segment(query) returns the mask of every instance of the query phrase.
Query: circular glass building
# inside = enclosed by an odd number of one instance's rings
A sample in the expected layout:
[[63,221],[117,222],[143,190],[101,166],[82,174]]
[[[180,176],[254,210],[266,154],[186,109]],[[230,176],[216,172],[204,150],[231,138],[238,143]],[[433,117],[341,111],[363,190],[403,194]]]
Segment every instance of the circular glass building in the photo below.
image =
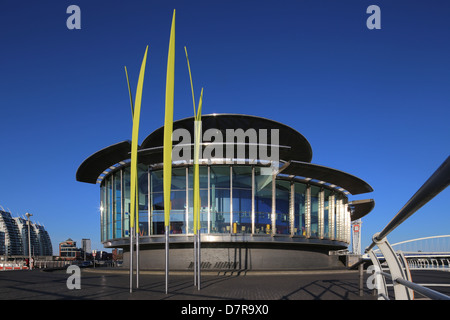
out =
[[[371,186],[359,178],[345,172],[311,163],[312,151],[310,144],[298,131],[278,122],[254,116],[229,114],[202,115],[202,132],[200,144],[200,213],[202,252],[202,268],[208,270],[324,269],[342,267],[342,261],[328,252],[347,248],[351,238],[351,222],[369,213],[374,207],[373,199],[350,201],[348,196],[372,192]],[[128,262],[130,228],[129,224],[130,196],[130,161],[131,141],[123,141],[94,153],[81,164],[75,176],[78,181],[100,185],[101,240],[106,248],[124,248],[124,263]],[[163,141],[163,127],[152,132],[138,148],[138,181],[140,264],[141,269],[164,269]],[[170,269],[187,270],[193,268],[193,173],[194,117],[173,122],[172,178],[170,220]]]

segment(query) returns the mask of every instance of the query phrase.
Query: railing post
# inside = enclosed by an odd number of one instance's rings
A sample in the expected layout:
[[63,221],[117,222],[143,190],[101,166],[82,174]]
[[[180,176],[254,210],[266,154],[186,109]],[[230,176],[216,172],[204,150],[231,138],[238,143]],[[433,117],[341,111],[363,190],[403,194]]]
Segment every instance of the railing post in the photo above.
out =
[[373,265],[375,268],[374,273],[376,286],[375,290],[377,290],[378,300],[384,300],[386,296],[387,297],[388,297],[388,293],[385,279],[384,277],[377,274],[378,273],[382,271],[382,268],[380,263],[372,249],[368,253]]
[[[389,268],[393,280],[398,278],[407,279],[405,271],[395,252],[385,237],[378,241],[379,234],[374,234],[373,240],[379,248],[385,258]],[[413,298],[412,291],[400,284],[395,281],[393,281],[394,291],[396,300],[412,300]],[[407,268],[407,266],[404,267]]]
[[[402,263],[404,268],[403,269],[405,276],[407,281],[412,282],[412,277],[410,272],[410,268],[407,260],[405,256],[402,251],[399,251],[398,254],[399,259]],[[415,297],[414,294],[414,290],[408,288],[409,293],[411,301],[412,299],[413,301]]]
[[358,267],[359,271],[359,296],[362,297],[363,297],[364,275],[364,263],[362,262],[361,261]]

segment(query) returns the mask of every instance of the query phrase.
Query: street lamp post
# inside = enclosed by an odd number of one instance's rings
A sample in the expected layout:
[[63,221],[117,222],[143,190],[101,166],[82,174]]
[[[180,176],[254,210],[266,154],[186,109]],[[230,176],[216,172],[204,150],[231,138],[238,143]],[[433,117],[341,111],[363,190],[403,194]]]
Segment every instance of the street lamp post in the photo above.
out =
[[30,221],[30,216],[32,216],[33,215],[27,212],[26,214],[28,222],[28,241],[29,259],[29,270],[32,270],[33,267],[31,261],[31,246],[30,229],[31,226]]

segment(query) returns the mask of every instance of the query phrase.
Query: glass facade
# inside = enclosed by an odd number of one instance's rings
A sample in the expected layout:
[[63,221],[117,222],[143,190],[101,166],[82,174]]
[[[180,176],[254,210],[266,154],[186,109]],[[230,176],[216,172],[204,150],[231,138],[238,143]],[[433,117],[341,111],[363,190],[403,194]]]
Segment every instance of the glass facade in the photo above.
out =
[[[343,193],[313,183],[292,179],[276,178],[264,168],[255,165],[200,165],[200,208],[201,234],[240,234],[267,235],[335,240],[350,243],[350,215],[347,204],[347,198]],[[130,183],[130,167],[121,167],[105,177],[101,183],[101,233],[102,241],[106,241],[129,237]],[[154,169],[140,164],[138,170],[139,232],[141,236],[164,235],[163,169]],[[170,234],[193,234],[193,166],[184,166],[172,168],[172,183],[170,217]]]

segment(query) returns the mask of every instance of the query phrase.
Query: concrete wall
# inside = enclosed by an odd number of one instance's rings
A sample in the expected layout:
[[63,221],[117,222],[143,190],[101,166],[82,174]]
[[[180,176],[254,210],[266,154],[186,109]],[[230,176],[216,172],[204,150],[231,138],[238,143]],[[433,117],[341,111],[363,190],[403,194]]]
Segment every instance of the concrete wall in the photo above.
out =
[[[240,244],[235,243],[231,245],[223,244],[206,244],[202,246],[201,257],[203,270],[298,270],[339,269],[345,267],[345,264],[340,260],[338,256],[329,256],[328,253],[329,248],[325,248],[310,246],[296,246]],[[142,246],[140,250],[140,266],[141,270],[164,270],[165,266],[165,254],[164,245],[156,246]],[[170,270],[192,270],[194,258],[192,245],[177,246],[171,245],[169,260]],[[129,269],[129,251],[127,247],[124,250],[124,267]]]

